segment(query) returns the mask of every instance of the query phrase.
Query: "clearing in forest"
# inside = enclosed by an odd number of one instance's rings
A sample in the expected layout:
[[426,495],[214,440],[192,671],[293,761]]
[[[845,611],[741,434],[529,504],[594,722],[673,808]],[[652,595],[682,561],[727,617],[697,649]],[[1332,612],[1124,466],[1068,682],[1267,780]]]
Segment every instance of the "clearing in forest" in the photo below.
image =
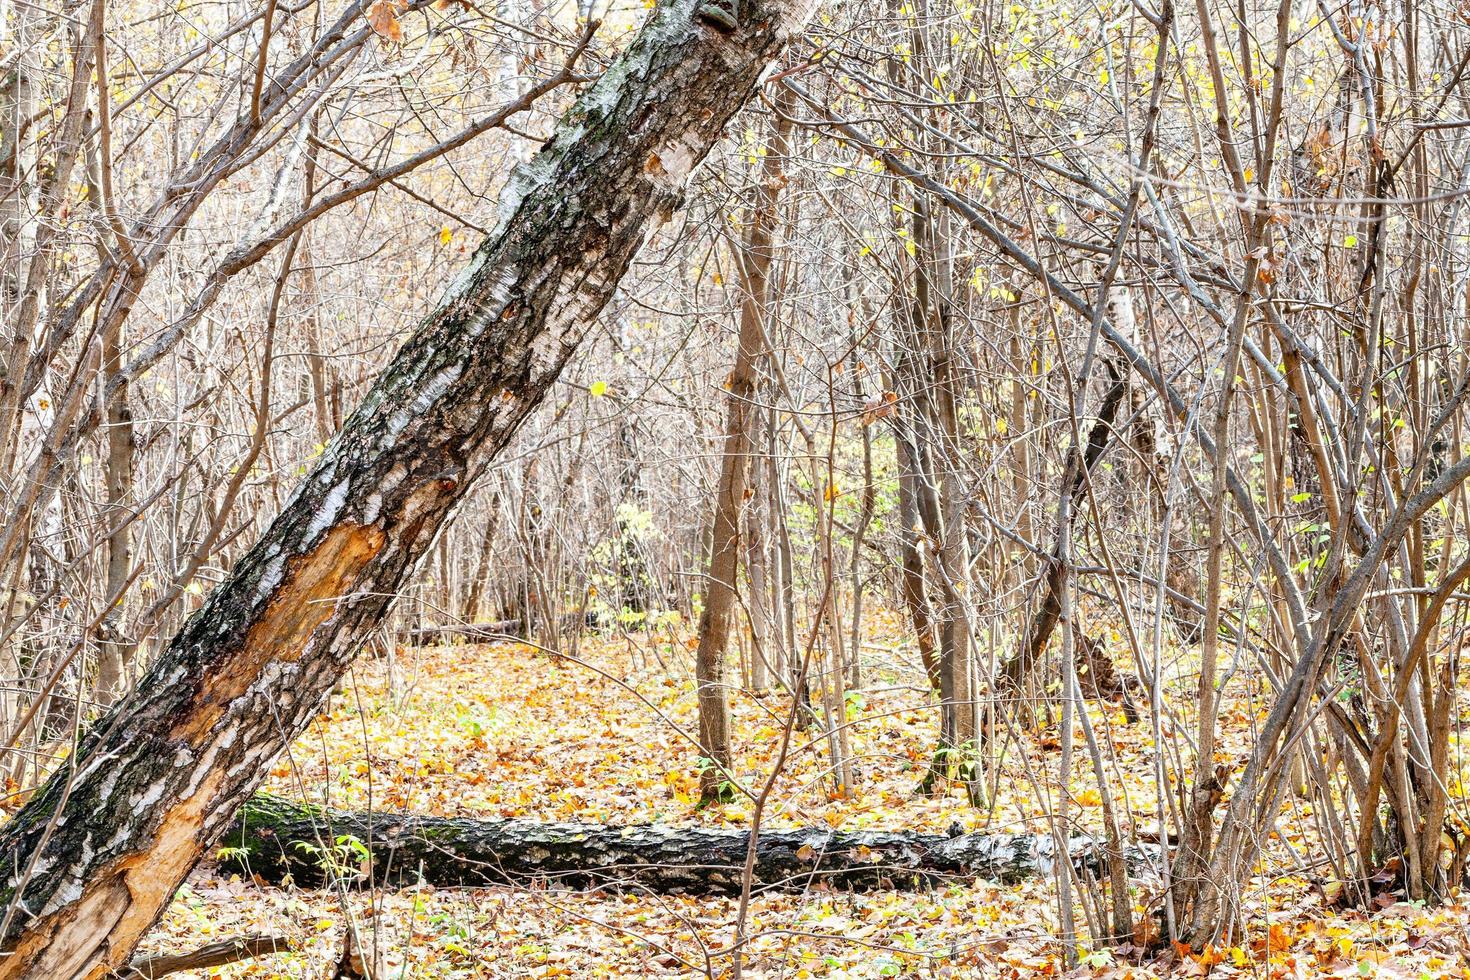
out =
[[[270,772],[268,791],[338,807],[491,819],[749,826],[748,804],[699,806],[698,751],[678,730],[691,731],[697,708],[681,633],[583,638],[576,660],[517,643],[400,648],[395,658],[361,661],[325,713]],[[529,882],[526,888],[356,890],[273,888],[208,867],[191,877],[145,952],[190,948],[209,938],[270,932],[286,938],[286,952],[208,974],[223,977],[318,977],[341,955],[344,922],[377,931],[387,961],[405,977],[512,978],[726,975],[707,958],[730,946],[739,900],[621,890],[566,890]],[[1057,915],[1053,881],[1037,879],[1012,885],[978,882],[925,891],[767,893],[751,906],[746,977],[1027,977],[1065,974],[1054,945]],[[821,745],[791,754],[772,795],[770,824],[843,828],[1046,830],[1049,802],[1037,799],[1025,769],[1056,762],[1055,727],[1027,731],[996,779],[1000,790],[983,809],[970,808],[961,789],[931,799],[913,793],[932,744],[935,708],[915,707],[916,670],[907,664],[899,622],[882,613],[868,616],[872,685],[848,702],[861,783],[852,799],[835,798]],[[1470,964],[1463,905],[1430,908],[1383,898],[1371,912],[1330,907],[1319,876],[1307,872],[1257,879],[1251,893],[1252,941],[1141,965],[1124,950],[1083,951],[1080,975],[1115,978],[1193,975],[1271,977],[1438,977],[1462,974]],[[1153,822],[1153,744],[1146,724],[1129,725],[1120,709],[1092,706],[1093,721],[1113,743],[1118,775],[1139,826]],[[736,697],[733,712],[741,773],[767,772],[781,731],[761,698]],[[1316,835],[1310,805],[1293,798],[1282,810],[1272,861],[1289,858],[1292,839]],[[1253,720],[1239,703],[1225,709],[1227,745],[1245,744]],[[1075,792],[1085,818],[1097,812],[1098,793],[1079,761]]]

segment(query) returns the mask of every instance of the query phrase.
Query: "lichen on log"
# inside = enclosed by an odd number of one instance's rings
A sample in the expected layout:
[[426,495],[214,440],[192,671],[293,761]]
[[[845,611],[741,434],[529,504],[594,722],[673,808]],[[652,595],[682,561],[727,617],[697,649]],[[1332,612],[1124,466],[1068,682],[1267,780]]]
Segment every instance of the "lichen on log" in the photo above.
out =
[[[228,831],[220,853],[226,867],[277,884],[321,885],[327,878],[383,886],[427,884],[439,887],[551,884],[568,887],[635,886],[661,892],[692,894],[738,894],[751,836],[749,829],[651,825],[622,826],[517,820],[484,820],[376,813],[350,813],[297,804],[274,796],[256,795]],[[953,836],[912,831],[839,831],[823,828],[764,830],[758,836],[752,884],[763,889],[802,890],[817,884],[855,890],[928,888],[954,881],[993,880],[1008,884],[1055,872],[1056,840],[1046,833],[974,833]],[[1097,869],[1102,855],[1102,843],[1076,836],[1069,849],[1079,869]],[[1151,852],[1134,849],[1128,857],[1141,870],[1151,864]]]

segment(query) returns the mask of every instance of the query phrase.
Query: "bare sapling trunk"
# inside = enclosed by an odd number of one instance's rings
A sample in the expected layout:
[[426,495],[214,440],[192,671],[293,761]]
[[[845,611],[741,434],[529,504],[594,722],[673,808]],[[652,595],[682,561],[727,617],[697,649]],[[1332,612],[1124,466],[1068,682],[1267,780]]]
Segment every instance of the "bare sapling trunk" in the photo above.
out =
[[[928,393],[915,405],[916,458],[922,462],[921,492],[930,498],[928,507],[921,510],[932,553],[936,600],[936,627],[939,651],[940,736],[931,767],[919,789],[927,794],[936,788],[936,779],[955,778],[963,782],[973,803],[979,802],[981,784],[979,766],[969,603],[970,553],[967,529],[968,498],[961,458],[963,451],[959,413],[962,346],[954,310],[953,252],[947,211],[935,210],[928,194],[915,196],[911,230],[913,243],[913,343],[924,368],[921,385]],[[927,77],[935,68],[928,25],[930,14],[927,3],[919,3],[909,36],[918,75]]]
[[[897,472],[900,568],[900,597],[914,631],[921,663],[931,690],[938,692],[940,684],[939,661],[935,644],[933,623],[920,544],[923,526],[920,514],[920,496],[918,460],[904,420],[900,414],[891,415]],[[899,387],[898,376],[912,373],[897,370],[885,377],[887,389],[896,391]],[[895,358],[902,363],[912,356],[901,352]]]
[[[854,690],[862,688],[863,680],[861,657],[862,648],[864,587],[861,558],[864,541],[876,509],[876,490],[874,478],[872,436],[870,427],[864,419],[861,429],[863,479],[859,514],[850,548],[849,571],[849,588],[851,592],[852,614],[848,668],[848,687]],[[857,338],[854,338],[854,346],[850,356],[850,372],[857,396],[861,399],[863,394],[861,386],[861,363],[858,358]]]
[[978,803],[981,786],[976,749],[976,705],[973,699],[968,604],[969,552],[961,452],[958,401],[958,357],[949,306],[952,292],[949,247],[925,196],[915,198],[912,231],[915,244],[912,340],[925,368],[918,379],[910,379],[911,391],[924,393],[914,399],[910,454],[917,463],[920,513],[931,550],[937,595],[936,620],[940,706],[939,742],[930,769],[918,788],[924,793],[936,792],[940,780],[957,779],[965,784],[972,802]]
[[[769,518],[766,512],[769,508],[769,495],[757,492],[752,496],[750,518],[747,524],[745,558],[749,585],[747,594],[746,609],[749,624],[752,653],[750,666],[752,694],[764,694],[770,686],[772,673],[779,673],[779,669],[772,666],[780,662],[772,659],[775,639],[768,595],[770,591],[769,574],[770,549],[768,539]],[[759,461],[755,470],[759,474]]]
[[747,496],[749,463],[757,414],[754,402],[758,378],[757,363],[764,349],[764,321],[770,301],[770,265],[779,191],[785,182],[781,164],[788,153],[789,117],[778,113],[766,152],[740,257],[742,296],[736,358],[727,383],[727,410],[723,447],[711,523],[709,567],[694,664],[698,695],[700,744],[706,760],[701,770],[701,799],[706,802],[728,797],[731,761],[727,649],[739,606],[736,592],[741,548],[741,524]]
[[[132,572],[132,523],[127,512],[128,502],[133,492],[135,436],[126,380],[119,377],[122,359],[121,322],[117,321],[103,337],[103,385],[119,378],[114,395],[107,403],[105,493],[111,527],[107,539],[105,594],[107,601],[115,603],[125,590]],[[118,608],[109,609],[98,631],[99,647],[96,699],[103,705],[110,704],[125,691],[128,661],[135,646],[120,631]]]
[[485,584],[489,576],[489,571],[502,509],[500,490],[496,490],[491,496],[486,508],[487,517],[473,576],[469,584],[462,611],[463,616],[471,623],[477,623],[480,618],[484,597]]
[[0,977],[97,978],[124,965],[198,859],[260,782],[274,757],[304,730],[466,490],[540,402],[656,223],[681,205],[685,183],[808,10],[783,0],[749,4],[734,31],[708,24],[689,0],[659,6],[630,47],[572,107],[537,156],[515,173],[502,197],[502,220],[434,310],[395,357],[265,533],[158,658],[133,695],[96,723],[68,762],[0,832],[6,910]]
[[922,528],[918,504],[917,475],[912,466],[912,456],[904,440],[895,439],[895,448],[901,472],[899,480],[899,511],[904,524],[900,531],[900,544],[902,568],[902,598],[915,632],[921,664],[930,686],[936,693],[940,687],[940,663],[934,636],[933,614],[926,586],[923,557],[919,545]]
[[[1230,804],[1218,848],[1212,848],[1214,812],[1223,792],[1224,773],[1217,771],[1213,756],[1217,733],[1218,694],[1216,683],[1223,574],[1222,561],[1230,446],[1230,413],[1241,352],[1256,290],[1269,291],[1271,278],[1260,276],[1262,261],[1272,246],[1271,216],[1265,207],[1239,213],[1244,240],[1243,285],[1229,324],[1222,366],[1223,385],[1213,427],[1212,504],[1209,520],[1205,601],[1198,693],[1199,700],[1194,781],[1183,825],[1184,835],[1172,874],[1176,921],[1192,915],[1191,941],[1198,941],[1206,931],[1228,937],[1236,928],[1236,898],[1252,862],[1240,860],[1230,833],[1232,820],[1238,821],[1255,790],[1257,760],[1273,754],[1275,735],[1263,736]],[[1278,3],[1273,83],[1257,190],[1269,188],[1281,121],[1290,3]],[[1250,172],[1237,154],[1225,95],[1215,92],[1217,133],[1224,161],[1238,195],[1245,196]],[[1216,30],[1207,3],[1197,2],[1203,46],[1213,80],[1223,78]],[[1260,833],[1268,804],[1251,817],[1252,833]],[[1289,683],[1272,711],[1272,719],[1291,700]],[[1314,654],[1302,649],[1293,681]],[[1274,801],[1275,785],[1265,798]]]
[[[1049,641],[1061,621],[1065,569],[1059,540],[1049,561],[1043,585],[1044,593],[1040,604],[1028,623],[1017,650],[1005,663],[999,679],[1002,690],[1007,695],[1018,696],[1029,679]],[[1068,524],[1064,530],[1068,536],[1080,510],[1079,503],[1089,474],[1093,471],[1111,441],[1118,409],[1126,390],[1124,377],[1119,366],[1111,360],[1104,363],[1111,377],[1098,414],[1090,429],[1084,451],[1069,460],[1064,491]]]

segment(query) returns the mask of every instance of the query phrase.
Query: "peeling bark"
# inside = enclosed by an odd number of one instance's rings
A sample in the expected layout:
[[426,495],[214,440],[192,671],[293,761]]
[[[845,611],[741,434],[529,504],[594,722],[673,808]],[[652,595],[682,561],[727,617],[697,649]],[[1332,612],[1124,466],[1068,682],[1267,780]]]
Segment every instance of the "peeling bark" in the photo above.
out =
[[[225,837],[226,866],[278,885],[288,876],[299,885],[316,886],[332,874],[361,884],[402,885],[421,882],[443,887],[549,882],[573,888],[625,883],[662,892],[739,895],[751,832],[734,828],[595,825],[504,820],[457,819],[329,811],[262,795],[248,803]],[[755,887],[802,890],[818,884],[854,890],[926,888],[957,880],[995,880],[1006,884],[1053,873],[1057,849],[1052,834],[974,834],[953,836],[906,831],[840,832],[821,827],[760,832],[753,872]],[[1098,873],[1104,856],[1103,845],[1078,836],[1068,848],[1079,869]],[[1146,869],[1149,855],[1137,849],[1126,856],[1140,870]]]
[[725,36],[695,22],[691,0],[676,0],[657,9],[634,43],[574,105],[544,148],[512,177],[502,197],[500,223],[435,309],[399,352],[263,536],[166,648],[131,697],[98,722],[70,761],[0,833],[1,895],[7,904],[0,977],[95,978],[123,965],[199,857],[256,787],[276,755],[304,729],[468,487],[542,399],[637,253],[651,226],[681,205],[685,180],[753,90],[763,70],[808,15],[802,0],[768,0],[745,11],[747,27]]

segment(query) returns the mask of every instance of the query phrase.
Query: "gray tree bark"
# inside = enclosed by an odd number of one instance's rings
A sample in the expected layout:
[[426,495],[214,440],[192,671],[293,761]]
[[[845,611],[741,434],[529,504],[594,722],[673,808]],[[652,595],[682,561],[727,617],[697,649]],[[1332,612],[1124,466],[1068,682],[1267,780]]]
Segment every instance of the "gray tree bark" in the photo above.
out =
[[502,219],[453,286],[389,365],[267,531],[158,658],[135,692],[95,725],[67,765],[0,831],[5,915],[0,978],[96,978],[123,966],[192,867],[259,783],[273,758],[304,729],[466,490],[545,395],[655,224],[681,204],[686,179],[752,92],[763,71],[810,12],[802,0],[747,2],[742,25],[730,33],[696,20],[694,0],[675,0],[658,8],[626,52],[576,102],[542,150],[513,176],[501,198]]
[[[107,537],[105,595],[109,603],[115,603],[126,589],[133,567],[132,529],[127,510],[134,488],[134,459],[136,444],[128,384],[120,375],[123,345],[122,321],[112,321],[102,340],[102,377],[104,386],[114,378],[120,379],[114,397],[107,402],[105,489],[108,517],[112,525]],[[134,647],[121,632],[121,619],[118,608],[113,604],[99,629],[97,696],[100,703],[109,705],[125,691],[128,662]]]
[[[379,886],[424,883],[442,887],[544,882],[570,887],[629,884],[661,892],[692,894],[740,894],[751,831],[737,828],[676,827],[663,825],[613,826],[509,820],[456,819],[324,810],[261,794],[245,806],[223,840],[225,866],[278,885],[288,877],[298,885],[318,885],[329,878]],[[1009,833],[950,835],[907,831],[839,832],[820,827],[760,832],[753,872],[755,887],[801,891],[817,883],[854,890],[926,888],[957,880],[987,879],[1010,883],[1054,873],[1058,845],[1053,834]],[[1067,846],[1077,867],[1097,873],[1102,869],[1103,845],[1077,836]],[[1141,870],[1149,855],[1134,849],[1126,857]]]

